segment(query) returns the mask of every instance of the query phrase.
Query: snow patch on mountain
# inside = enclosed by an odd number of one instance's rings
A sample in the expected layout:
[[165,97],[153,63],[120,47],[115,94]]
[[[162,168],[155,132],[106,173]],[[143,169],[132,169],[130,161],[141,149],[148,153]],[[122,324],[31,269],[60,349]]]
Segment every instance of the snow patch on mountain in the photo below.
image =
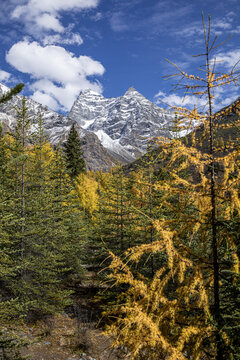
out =
[[169,127],[174,118],[173,112],[161,108],[151,102],[138,92],[135,88],[131,87],[123,96],[112,98],[107,98],[91,90],[86,90],[82,92],[74,103],[68,117],[76,122],[82,127],[88,131],[93,132],[98,136],[104,147],[115,151],[124,156],[127,154],[132,158],[136,158],[146,151],[148,142],[152,137],[171,137],[171,133]]
[[[131,87],[124,95],[114,98],[106,98],[97,92],[90,90],[86,90],[82,91],[74,103],[70,113],[66,116],[59,114],[45,106],[44,106],[30,98],[26,98],[26,105],[28,109],[28,116],[31,116],[35,125],[41,112],[47,138],[53,144],[57,144],[66,140],[71,125],[75,122],[80,138],[84,139],[85,149],[89,163],[96,165],[101,163],[100,157],[103,157],[104,166],[112,166],[114,159],[124,163],[129,163],[146,152],[149,140],[155,137],[163,137],[167,138],[172,137],[171,130],[171,125],[174,119],[174,113],[159,107],[140,94],[135,88]],[[0,115],[0,121],[3,117],[5,122],[11,127],[17,114],[15,108],[21,108],[23,95],[16,95],[8,102],[0,105],[0,112],[6,115]],[[0,84],[0,94],[9,90],[8,88]],[[95,156],[97,160],[89,158]],[[94,152],[94,148],[99,150]],[[90,152],[90,147],[93,147]]]

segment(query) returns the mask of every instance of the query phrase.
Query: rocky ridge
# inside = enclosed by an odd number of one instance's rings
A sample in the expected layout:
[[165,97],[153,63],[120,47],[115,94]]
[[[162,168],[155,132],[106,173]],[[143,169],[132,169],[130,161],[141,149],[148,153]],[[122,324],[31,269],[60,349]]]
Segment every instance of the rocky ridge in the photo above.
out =
[[88,90],[81,92],[78,98],[73,105],[68,117],[73,120],[86,130],[95,133],[98,137],[103,145],[105,147],[116,156],[116,154],[125,158],[127,163],[134,160],[145,152],[147,148],[147,144],[150,139],[154,137],[170,137],[169,124],[174,120],[174,114],[170,111],[160,108],[131,87],[124,95],[116,98],[106,98],[94,91]]
[[[34,125],[37,121],[40,112],[42,115],[46,135],[48,140],[51,144],[55,145],[66,140],[69,131],[73,122],[70,118],[54,111],[30,98],[26,98],[26,105],[28,108],[28,114],[32,119]],[[101,169],[105,171],[115,165],[116,161],[110,153],[105,149],[96,135],[85,130],[76,124],[76,128],[82,141],[82,146],[87,167],[88,170],[94,170]],[[17,115],[16,108],[21,108],[23,95],[16,95],[8,102],[0,105],[0,121],[6,129],[14,127],[13,126]],[[0,83],[0,94],[9,90],[10,89]]]
[[[85,161],[89,170],[94,170],[101,169],[105,171],[118,163],[130,163],[145,153],[149,139],[160,136],[171,137],[169,126],[175,115],[171,112],[160,108],[131,87],[123,96],[112,98],[106,98],[96,92],[89,90],[82,91],[74,104],[69,114],[65,116],[54,111],[30,98],[26,98],[26,105],[34,123],[41,112],[48,139],[53,145],[65,141],[72,124],[76,123],[76,128],[82,141]],[[17,95],[8,102],[0,105],[0,121],[7,127],[12,127],[16,118],[17,114],[15,109],[21,107],[23,95]],[[6,86],[0,84],[0,94],[8,90]]]

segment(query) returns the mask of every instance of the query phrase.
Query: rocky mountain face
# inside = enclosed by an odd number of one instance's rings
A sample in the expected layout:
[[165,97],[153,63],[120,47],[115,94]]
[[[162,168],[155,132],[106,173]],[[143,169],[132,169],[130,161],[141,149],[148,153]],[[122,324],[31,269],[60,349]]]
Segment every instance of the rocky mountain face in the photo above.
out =
[[[70,118],[58,113],[39,103],[29,98],[26,98],[26,105],[28,108],[28,116],[32,118],[33,124],[37,122],[37,118],[41,112],[48,141],[55,145],[66,140],[69,131],[73,122]],[[105,149],[96,135],[85,130],[76,124],[76,128],[82,141],[82,147],[86,164],[87,170],[94,170],[101,169],[105,171],[115,165],[116,161],[109,152]],[[16,108],[21,108],[23,95],[16,95],[8,102],[0,105],[0,121],[6,129],[13,127],[17,113]],[[0,94],[9,90],[10,89],[0,83]]]
[[[51,143],[55,144],[59,142],[59,140],[64,140],[71,126],[71,121],[66,117],[62,115],[35,101],[29,98],[26,98],[26,105],[28,109],[28,116],[32,118],[33,123],[36,123],[40,112],[42,116],[47,136],[51,142]],[[11,100],[6,103],[0,104],[0,117],[4,124],[11,128],[14,123],[14,119],[17,115],[16,108],[21,108],[22,104],[22,100],[23,96],[17,95],[12,98]],[[0,94],[9,90],[10,89],[1,84],[0,87]]]
[[129,162],[135,159],[141,155],[146,151],[149,139],[160,136],[170,137],[170,132],[168,128],[174,117],[173,113],[159,107],[151,102],[131,87],[123,96],[115,98],[105,98],[97,93],[90,90],[82,91],[73,105],[68,117],[77,123],[83,128],[97,135],[104,147],[105,147],[116,156],[118,155],[120,160],[125,160]]
[[[44,124],[49,141],[53,144],[65,141],[72,124],[76,123],[76,128],[82,141],[84,154],[88,169],[94,170],[98,169],[107,170],[113,166],[118,162],[125,163],[130,163],[143,154],[146,150],[149,139],[160,136],[169,137],[171,134],[168,127],[174,118],[174,113],[160,108],[148,100],[133,88],[130,88],[124,95],[116,98],[106,98],[99,94],[90,90],[82,91],[75,102],[69,114],[65,116],[54,111],[29,98],[26,99],[26,105],[29,110],[29,114],[32,118],[34,123],[41,112]],[[17,95],[11,101],[0,105],[0,120],[6,126],[12,128],[17,114],[15,108],[21,107],[22,101],[22,95]],[[8,88],[0,84],[0,94],[8,90]]]

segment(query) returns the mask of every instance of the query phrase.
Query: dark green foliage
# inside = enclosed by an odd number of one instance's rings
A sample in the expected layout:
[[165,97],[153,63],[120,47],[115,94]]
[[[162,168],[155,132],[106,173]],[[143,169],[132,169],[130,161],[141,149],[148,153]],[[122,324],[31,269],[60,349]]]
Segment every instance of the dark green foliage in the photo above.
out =
[[[1,288],[0,299],[0,317],[1,321],[9,317],[12,312],[13,314],[18,306],[15,301],[10,301],[7,283],[9,283],[16,274],[17,269],[13,267],[13,258],[15,254],[15,250],[11,241],[7,228],[8,224],[10,227],[16,220],[13,213],[8,209],[13,207],[13,203],[9,196],[8,189],[8,174],[9,158],[7,154],[7,145],[2,131],[2,127],[0,125],[0,265],[1,263],[0,272],[0,284]],[[13,336],[1,326],[0,331],[0,358],[4,360],[24,360],[20,353],[20,348],[27,345],[20,341]],[[6,102],[23,89],[24,84],[19,84],[8,92],[0,97],[0,103]]]
[[64,145],[64,150],[66,158],[66,163],[67,169],[69,174],[72,179],[77,177],[80,173],[85,171],[85,161],[83,157],[83,153],[81,147],[81,142],[79,138],[78,134],[75,128],[74,124],[73,124],[70,130],[67,141]]
[[[126,186],[126,181],[121,170],[119,170],[115,173],[110,175],[105,188],[99,194],[100,196],[98,216],[96,232],[93,235],[93,245],[95,249],[93,252],[96,258],[91,261],[97,261],[99,266],[108,256],[109,250],[119,255],[123,254],[126,249],[130,247],[131,243],[131,237],[129,233],[131,223],[130,216],[130,210],[128,202],[128,194]],[[107,266],[104,262],[101,266]]]
[[[221,270],[220,274],[221,280],[220,296],[221,312],[221,329],[228,335],[229,342],[224,342],[223,352],[224,356],[223,359],[240,360],[240,343],[239,339],[240,327],[240,277],[238,263],[240,254],[239,233],[239,219],[237,214],[234,214],[230,220],[222,222],[220,231],[224,232],[228,231],[234,236],[235,250],[237,250],[235,254],[231,248],[230,250],[227,242],[222,242],[221,253]],[[238,257],[237,260],[236,253]]]
[[4,330],[0,330],[0,359],[3,360],[25,360],[28,358],[21,356],[20,349],[21,348],[27,344],[22,341],[22,340],[16,338],[16,336],[12,336],[6,329]]
[[24,87],[24,84],[21,83],[17,85],[8,92],[7,93],[0,96],[0,104],[9,101],[12,97],[16,95],[20,92],[21,92]]
[[79,204],[74,197],[73,186],[66,172],[64,157],[61,148],[54,151],[45,139],[41,115],[39,117],[39,124],[31,142],[35,141],[34,145],[29,145],[29,130],[31,123],[25,103],[24,97],[22,108],[17,110],[18,116],[15,128],[11,135],[8,150],[3,138],[0,138],[0,164],[5,163],[6,170],[0,181],[0,236],[0,258],[1,262],[0,277],[1,288],[0,297],[1,310],[0,315],[1,320],[8,321],[19,317],[30,321],[62,311],[71,303],[71,291],[66,290],[64,284],[70,275],[82,272],[81,263],[83,244],[83,222]]
[[240,343],[239,339],[240,325],[240,275],[234,271],[226,270],[227,271],[222,271],[221,275],[222,283],[222,287],[220,296],[221,300],[222,324],[222,330],[226,332],[229,338],[229,345],[224,347],[224,359],[228,359],[228,356],[231,354],[230,358],[235,360],[240,359]]

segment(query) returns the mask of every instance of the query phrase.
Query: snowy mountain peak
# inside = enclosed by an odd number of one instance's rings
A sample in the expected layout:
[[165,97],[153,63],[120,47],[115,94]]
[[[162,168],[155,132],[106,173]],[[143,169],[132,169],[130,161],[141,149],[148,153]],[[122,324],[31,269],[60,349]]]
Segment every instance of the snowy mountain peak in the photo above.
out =
[[[51,110],[47,107],[29,98],[26,98],[26,105],[28,109],[28,116],[31,117],[34,123],[36,122],[39,116],[39,112],[41,112],[45,130],[45,133],[49,142],[53,144],[58,144],[65,141],[68,135],[70,129],[73,122],[67,117],[57,113]],[[82,147],[87,167],[90,170],[97,170],[101,169],[105,171],[115,165],[116,157],[114,157],[104,148],[97,135],[91,132],[87,132],[79,126],[75,125],[82,142]],[[6,103],[0,104],[0,124],[3,124],[4,130],[9,131],[9,129],[13,128],[16,121],[16,110],[13,108],[21,108],[23,96],[20,94],[15,96]],[[5,91],[9,91],[10,89],[0,83],[0,96]],[[85,93],[84,98],[88,97],[93,98],[93,94],[88,92]],[[35,130],[35,125],[33,125],[31,129]],[[105,143],[107,140],[105,137],[104,139]],[[128,159],[129,163],[132,159]]]
[[[67,117],[57,113],[31,99],[27,98],[26,104],[35,123],[41,111],[46,133],[51,143],[55,144],[65,140],[67,136],[72,123],[75,122],[80,136],[85,142],[85,153],[89,164],[89,168],[105,168],[112,166],[113,162],[117,159],[122,162],[128,163],[140,156],[146,151],[148,142],[153,137],[170,137],[169,124],[174,120],[174,113],[160,108],[138,92],[135,88],[131,87],[124,95],[114,98],[106,98],[100,94],[94,91],[89,89],[82,91],[74,103],[72,109]],[[22,99],[22,95],[16,95],[8,102],[0,105],[0,118],[7,126],[11,126],[16,116],[15,108],[21,107]],[[0,94],[9,89],[0,84]]]
[[133,93],[138,93],[136,89],[132,86],[126,91],[125,95],[126,94]]
[[101,96],[101,94],[93,90],[88,88],[89,89],[87,89],[80,91],[80,92],[79,96],[83,95],[94,96]]
[[134,87],[130,87],[123,96],[124,97],[139,98],[139,97],[144,98],[144,96],[137,91]]
[[76,122],[87,131],[93,132],[97,135],[104,146],[111,151],[115,149],[121,156],[125,156],[127,151],[130,157],[135,158],[141,155],[147,149],[147,143],[152,137],[161,136],[170,137],[169,126],[169,122],[172,122],[174,115],[170,112],[160,108],[147,99],[137,91],[134,87],[130,87],[124,95],[116,98],[106,98],[101,95],[96,96],[89,92],[81,93],[75,102],[68,116],[72,120]]

